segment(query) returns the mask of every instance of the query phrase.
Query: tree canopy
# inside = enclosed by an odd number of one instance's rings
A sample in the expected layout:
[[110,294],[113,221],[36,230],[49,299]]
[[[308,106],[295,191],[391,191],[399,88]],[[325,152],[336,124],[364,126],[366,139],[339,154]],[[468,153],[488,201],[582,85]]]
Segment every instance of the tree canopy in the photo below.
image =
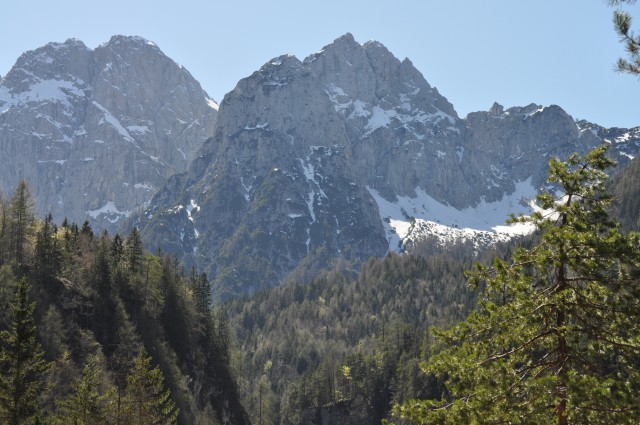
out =
[[607,214],[612,198],[604,191],[605,169],[614,164],[607,158],[605,144],[582,157],[573,154],[566,162],[551,160],[549,181],[559,185],[560,194],[555,196],[547,191],[537,198],[543,210],[528,218],[522,217],[514,220],[533,223],[541,233],[541,242],[533,248],[516,250],[510,261],[496,259],[491,268],[480,265],[470,275],[472,285],[485,289],[479,308],[465,320],[449,330],[435,332],[437,342],[432,355],[423,365],[424,370],[444,380],[447,389],[439,400],[411,401],[395,408],[400,417],[419,423],[558,423],[635,423],[640,412],[636,397],[640,389],[640,282],[640,236],[636,233],[623,234]]

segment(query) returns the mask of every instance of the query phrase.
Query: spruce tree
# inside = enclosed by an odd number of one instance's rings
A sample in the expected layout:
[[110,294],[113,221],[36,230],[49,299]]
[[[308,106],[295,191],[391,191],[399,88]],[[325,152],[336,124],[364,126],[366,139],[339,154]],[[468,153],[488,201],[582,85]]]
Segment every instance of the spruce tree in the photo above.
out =
[[42,223],[36,234],[36,238],[33,267],[33,275],[37,283],[45,287],[55,281],[62,268],[62,252],[56,236],[57,228],[53,221],[51,214],[49,214]]
[[0,354],[0,423],[15,425],[35,423],[39,415],[39,397],[44,386],[43,378],[50,365],[45,361],[43,350],[36,340],[36,326],[32,317],[35,307],[35,303],[29,303],[30,286],[23,277],[18,285],[16,302],[11,305],[13,317],[13,322],[10,330],[0,333],[0,339],[2,343],[2,350]]
[[134,361],[134,365],[127,379],[125,408],[130,425],[160,425],[177,423],[178,410],[173,401],[169,390],[165,388],[163,375],[159,367],[151,368],[151,358],[143,346]]
[[573,154],[566,162],[551,160],[549,182],[558,183],[563,193],[557,198],[546,192],[538,198],[544,210],[517,221],[533,223],[541,233],[541,242],[531,249],[518,249],[509,262],[496,259],[490,269],[479,264],[470,279],[474,286],[487,285],[478,311],[450,330],[437,332],[436,353],[424,365],[425,370],[443,379],[447,389],[440,400],[409,402],[395,409],[403,418],[419,423],[537,423],[565,425],[571,423],[636,423],[640,413],[637,397],[640,387],[640,287],[638,272],[640,265],[639,234],[622,234],[607,214],[612,198],[604,191],[605,169],[614,163],[605,156],[606,145],[589,152],[584,158]]
[[105,425],[110,423],[110,414],[113,409],[115,389],[104,379],[104,373],[97,356],[93,355],[88,360],[81,377],[74,384],[71,393],[65,398],[56,402],[57,412],[53,420],[53,424],[94,425]]
[[139,232],[135,226],[128,237],[126,241],[126,258],[129,266],[129,270],[131,274],[133,274],[139,271],[141,267],[144,254],[144,249],[141,237]]
[[28,184],[25,180],[21,180],[17,186],[9,204],[9,225],[10,255],[19,267],[26,268],[28,242],[33,232],[35,219],[33,210],[34,206],[33,201]]

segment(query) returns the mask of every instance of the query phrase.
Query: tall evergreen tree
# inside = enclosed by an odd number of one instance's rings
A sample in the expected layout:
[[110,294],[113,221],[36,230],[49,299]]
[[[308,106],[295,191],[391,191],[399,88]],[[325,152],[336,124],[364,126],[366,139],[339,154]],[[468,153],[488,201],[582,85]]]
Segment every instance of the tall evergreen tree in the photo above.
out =
[[4,264],[7,258],[8,253],[9,249],[9,203],[8,201],[0,190],[0,265]]
[[131,425],[160,425],[177,423],[178,410],[171,398],[170,391],[165,388],[163,375],[159,367],[151,368],[151,358],[142,346],[138,355],[135,359],[133,368],[127,379],[126,402],[125,408]]
[[78,425],[105,425],[110,423],[110,412],[113,408],[113,399],[115,390],[106,383],[103,375],[104,373],[96,355],[90,357],[83,371],[82,375],[74,385],[70,394],[66,398],[56,402],[57,408],[57,412],[52,423],[63,425],[69,424]]
[[0,417],[2,423],[13,425],[21,425],[35,423],[39,413],[39,397],[44,385],[43,377],[49,367],[49,363],[45,361],[42,349],[36,340],[36,326],[32,317],[35,307],[35,303],[29,303],[30,286],[24,278],[19,282],[16,302],[11,305],[13,320],[11,330],[0,333],[0,338],[2,342],[2,350],[0,354]]
[[439,401],[410,401],[395,410],[403,417],[419,423],[537,423],[565,425],[571,423],[636,423],[640,413],[637,396],[640,391],[640,287],[638,272],[640,266],[639,235],[634,233],[623,235],[607,215],[612,198],[604,192],[605,169],[614,163],[605,156],[606,145],[589,152],[584,158],[573,154],[566,162],[551,160],[549,181],[559,183],[563,193],[558,199],[546,192],[538,198],[546,213],[536,213],[531,217],[517,220],[535,224],[542,234],[540,244],[530,249],[519,249],[509,262],[496,259],[492,268],[478,266],[470,281],[475,285],[486,283],[486,290],[479,309],[451,330],[437,333],[440,351],[425,363],[425,370],[445,380],[448,392]]
[[126,241],[126,257],[129,267],[129,271],[133,274],[140,270],[142,264],[144,253],[144,249],[141,237],[139,232],[135,226],[128,237]]
[[42,223],[36,234],[36,238],[33,267],[33,274],[37,282],[44,286],[55,280],[61,269],[62,265],[62,253],[56,236],[57,228],[53,221],[51,214],[49,214]]
[[21,180],[16,188],[9,205],[9,227],[10,249],[10,255],[19,267],[26,268],[28,242],[33,232],[35,220],[34,213],[34,205],[28,184],[25,180]]

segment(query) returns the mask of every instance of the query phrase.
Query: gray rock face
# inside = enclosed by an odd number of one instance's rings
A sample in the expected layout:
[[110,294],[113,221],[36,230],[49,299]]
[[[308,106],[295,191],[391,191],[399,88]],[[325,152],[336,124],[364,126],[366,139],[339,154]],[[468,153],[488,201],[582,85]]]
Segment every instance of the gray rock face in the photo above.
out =
[[76,39],[50,44],[22,55],[11,70],[0,82],[0,184],[5,193],[10,193],[21,177],[28,180],[38,201],[37,210],[42,214],[51,213],[58,222],[65,217],[80,223],[87,219],[96,229],[116,230],[121,220],[136,209],[144,206],[172,173],[185,171],[206,138],[212,135],[218,108],[188,72],[163,54],[155,44],[138,37],[113,36],[110,41],[92,50]]
[[[388,251],[391,217],[379,209],[383,201],[389,203],[425,192],[432,201],[460,210],[495,201],[515,192],[519,182],[527,180],[538,188],[544,184],[549,156],[586,150],[603,142],[595,126],[583,123],[579,125],[559,107],[531,106],[506,110],[497,103],[490,111],[471,114],[460,120],[451,104],[415,69],[409,60],[400,61],[377,42],[358,44],[349,33],[303,61],[289,55],[275,58],[249,77],[242,80],[222,101],[214,138],[207,142],[187,173],[173,177],[138,221],[150,246],[177,253],[189,261],[197,261],[216,280],[217,295],[223,298],[273,285],[301,264],[307,269],[342,258],[359,261]],[[400,219],[411,221],[414,213],[403,209]],[[637,153],[637,144],[625,143],[625,147]]]

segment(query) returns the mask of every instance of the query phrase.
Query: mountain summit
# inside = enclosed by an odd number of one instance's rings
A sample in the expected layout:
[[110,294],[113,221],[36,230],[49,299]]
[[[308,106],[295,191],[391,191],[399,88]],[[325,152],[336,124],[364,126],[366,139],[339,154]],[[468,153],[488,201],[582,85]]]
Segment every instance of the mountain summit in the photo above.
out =
[[188,72],[163,54],[154,43],[139,37],[115,36],[92,51],[76,38],[60,43],[51,43],[22,55],[7,75],[0,80],[0,182],[5,193],[10,193],[22,177],[28,180],[38,201],[37,209],[41,213],[52,213],[57,222],[65,217],[80,223],[87,219],[95,228],[115,230],[121,219],[146,204],[172,173],[185,171],[206,138],[212,135],[218,107]]
[[[496,236],[495,226],[503,223],[510,212],[529,211],[528,200],[544,182],[549,156],[584,150],[604,142],[586,123],[581,127],[558,106],[542,107],[537,105],[507,109],[495,104],[489,112],[477,112],[461,120],[452,106],[407,59],[400,61],[378,42],[357,43],[348,33],[302,61],[291,55],[276,57],[241,82],[221,102],[215,136],[207,142],[187,173],[173,177],[138,221],[149,244],[203,265],[216,282],[217,296],[221,298],[254,291],[274,284],[304,263],[305,269],[329,265],[337,258],[359,261],[394,250],[403,250],[416,236],[436,233],[435,225],[449,229],[467,227],[468,219],[475,216],[475,228]],[[636,151],[638,146],[627,142],[615,145]]]

